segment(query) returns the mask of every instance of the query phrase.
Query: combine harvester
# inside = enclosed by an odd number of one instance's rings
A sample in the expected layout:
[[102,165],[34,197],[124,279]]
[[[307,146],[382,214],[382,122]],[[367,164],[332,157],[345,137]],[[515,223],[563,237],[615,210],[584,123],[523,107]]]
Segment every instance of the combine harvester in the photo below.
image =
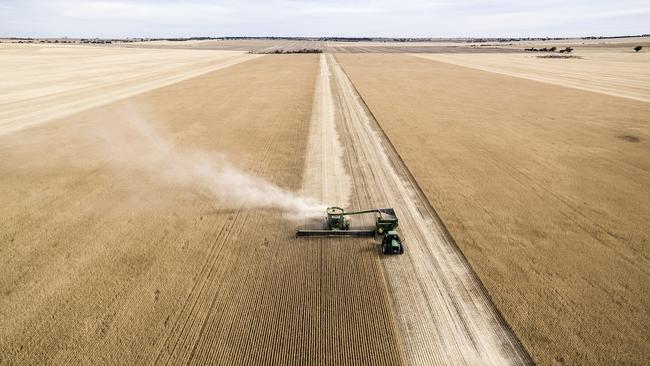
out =
[[[297,229],[296,236],[327,237],[354,236],[355,237],[369,237],[382,236],[382,252],[385,254],[403,254],[404,250],[404,246],[401,239],[395,230],[399,224],[394,209],[390,208],[377,209],[349,212],[345,212],[341,207],[328,207],[326,211],[326,221],[324,227],[311,229],[307,228]],[[367,214],[375,213],[377,215],[374,227],[350,228],[350,224],[347,216]]]

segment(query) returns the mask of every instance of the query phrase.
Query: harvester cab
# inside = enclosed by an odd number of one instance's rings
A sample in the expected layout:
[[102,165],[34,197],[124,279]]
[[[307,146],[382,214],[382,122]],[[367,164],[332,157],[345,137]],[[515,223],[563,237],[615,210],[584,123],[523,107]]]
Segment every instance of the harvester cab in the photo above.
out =
[[328,230],[349,230],[349,220],[346,219],[345,215],[346,215],[343,209],[339,207],[328,207],[326,211],[327,215],[327,226]]
[[[375,209],[369,210],[350,212],[345,212],[343,208],[333,206],[327,208],[325,225],[317,228],[302,228],[297,230],[296,235],[301,236],[333,237],[346,236],[363,236],[376,237],[378,234],[381,238],[382,252],[385,254],[402,254],[404,250],[403,244],[396,230],[398,226],[398,220],[394,209],[390,208]],[[370,214],[371,212],[377,215],[374,227],[366,227],[350,228],[350,223],[347,217],[354,215]]]

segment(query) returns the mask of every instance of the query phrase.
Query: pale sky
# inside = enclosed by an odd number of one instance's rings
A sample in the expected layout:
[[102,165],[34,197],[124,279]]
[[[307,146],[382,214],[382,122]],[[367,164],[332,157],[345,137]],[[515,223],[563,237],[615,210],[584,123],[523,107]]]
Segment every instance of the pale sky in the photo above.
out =
[[120,0],[116,1],[96,0],[0,0],[0,37],[101,37],[106,38],[143,37],[240,36],[307,36],[434,37],[498,37],[624,35],[650,33],[650,0],[550,0],[528,1],[506,0],[431,0],[374,1],[272,0],[265,1],[203,0]]

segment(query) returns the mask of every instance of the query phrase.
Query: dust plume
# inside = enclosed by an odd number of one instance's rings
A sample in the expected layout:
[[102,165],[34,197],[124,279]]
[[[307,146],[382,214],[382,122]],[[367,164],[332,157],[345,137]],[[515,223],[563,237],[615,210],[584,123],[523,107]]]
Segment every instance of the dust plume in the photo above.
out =
[[103,155],[106,162],[118,169],[134,170],[147,175],[154,184],[162,184],[185,189],[198,190],[215,199],[221,207],[246,209],[274,209],[283,212],[285,217],[292,220],[297,220],[322,216],[326,206],[314,199],[291,192],[259,177],[247,173],[232,165],[223,154],[203,151],[183,151],[175,146],[159,125],[148,122],[136,111],[129,111],[125,125],[117,127],[107,127],[100,132],[109,150]]

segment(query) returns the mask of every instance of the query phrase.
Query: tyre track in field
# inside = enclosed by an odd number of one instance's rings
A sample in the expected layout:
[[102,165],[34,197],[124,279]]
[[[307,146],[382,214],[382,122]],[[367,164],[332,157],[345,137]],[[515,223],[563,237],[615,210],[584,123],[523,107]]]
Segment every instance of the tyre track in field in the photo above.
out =
[[406,250],[403,256],[381,257],[386,284],[406,361],[410,364],[490,364],[495,365],[532,363],[528,355],[495,308],[480,281],[471,268],[413,178],[341,67],[332,55],[326,55],[326,64],[332,75],[332,88],[337,96],[337,110],[341,120],[338,126],[345,156],[351,174],[352,192],[356,192],[360,207],[394,207],[400,219],[400,231],[406,243]]
[[210,314],[214,307],[214,304],[223,285],[222,274],[239,261],[239,257],[231,255],[232,247],[238,242],[232,238],[241,235],[249,219],[249,212],[238,210],[231,221],[225,222],[216,237],[204,264],[197,276],[197,280],[187,296],[187,300],[179,312],[174,325],[168,333],[155,358],[151,359],[153,365],[188,363],[192,358],[201,336],[204,332]]
[[[189,293],[183,306],[176,317],[175,323],[159,348],[157,355],[150,360],[150,364],[171,364],[204,362],[211,359],[204,352],[200,352],[198,362],[196,357],[198,346],[202,336],[210,325],[210,317],[215,308],[215,304],[224,285],[223,279],[226,272],[237,265],[242,257],[231,254],[238,242],[237,237],[246,235],[245,227],[257,227],[249,224],[252,215],[250,211],[237,209],[233,219],[224,223],[216,237],[207,257],[201,269],[197,275],[197,279]],[[252,170],[257,172],[265,166],[269,156],[269,152],[273,146],[272,141],[267,141],[264,147],[257,164]],[[216,349],[227,349],[223,344],[219,344]]]

